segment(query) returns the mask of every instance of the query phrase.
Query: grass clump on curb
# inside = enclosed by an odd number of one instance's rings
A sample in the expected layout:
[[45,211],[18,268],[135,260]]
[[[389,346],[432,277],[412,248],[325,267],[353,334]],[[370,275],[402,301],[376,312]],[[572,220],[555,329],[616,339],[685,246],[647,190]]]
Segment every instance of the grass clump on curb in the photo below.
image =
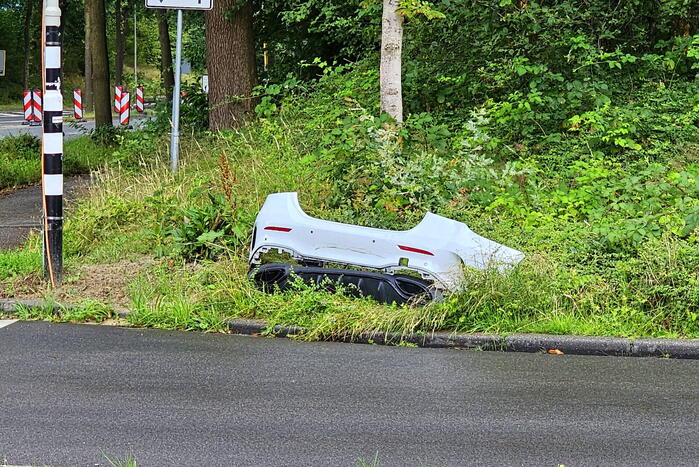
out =
[[80,303],[67,306],[57,303],[50,299],[42,306],[29,306],[18,304],[16,310],[12,315],[17,318],[23,320],[35,320],[48,321],[60,323],[79,323],[90,322],[101,323],[109,319],[118,318],[118,314],[110,307],[102,303],[90,300],[84,300]]

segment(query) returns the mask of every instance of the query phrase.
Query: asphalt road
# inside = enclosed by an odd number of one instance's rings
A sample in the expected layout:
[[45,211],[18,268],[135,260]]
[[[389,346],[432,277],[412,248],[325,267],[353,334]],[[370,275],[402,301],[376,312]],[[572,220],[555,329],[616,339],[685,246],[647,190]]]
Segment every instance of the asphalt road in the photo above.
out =
[[0,329],[0,458],[19,465],[106,465],[102,452],[120,460],[132,454],[140,466],[189,465],[357,465],[360,458],[370,462],[378,452],[380,466],[439,465],[696,465],[699,458],[699,362],[687,360],[541,355],[320,343],[299,343],[289,340],[78,325],[19,322]]
[[[21,246],[30,231],[39,228],[41,217],[41,186],[31,186],[12,191],[8,193],[0,194],[0,251]],[[66,177],[64,181],[65,187],[64,203],[66,208],[70,205],[81,187],[85,186],[90,181],[88,176]]]
[[[31,134],[37,137],[41,137],[41,125],[35,125],[31,126],[23,124],[24,120],[22,111],[18,110],[16,111],[0,111],[0,138],[7,136],[17,135],[27,133]],[[94,121],[89,119],[86,123],[73,123],[65,122],[63,127],[64,129],[64,135],[67,140],[76,138],[84,135],[94,128]],[[132,126],[139,126],[146,119],[134,116],[132,119]],[[72,112],[64,111],[64,117],[72,116]],[[115,116],[113,121],[114,125],[118,125],[118,120]]]
[[[41,137],[41,125],[23,125],[24,120],[22,111],[0,111],[0,137],[16,135],[27,133],[31,134],[37,137]],[[72,139],[83,135],[88,131],[94,128],[94,122],[89,121],[79,125],[84,128],[84,131],[67,123],[64,124],[64,134],[66,139]],[[64,116],[69,116],[73,114],[68,112],[64,112]]]

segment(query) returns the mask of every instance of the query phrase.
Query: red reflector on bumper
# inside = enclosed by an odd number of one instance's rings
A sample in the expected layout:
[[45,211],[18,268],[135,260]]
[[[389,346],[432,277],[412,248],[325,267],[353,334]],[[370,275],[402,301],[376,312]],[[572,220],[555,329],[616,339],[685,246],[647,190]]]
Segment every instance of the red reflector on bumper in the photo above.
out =
[[422,254],[432,256],[434,256],[434,254],[428,251],[421,249],[411,247],[402,245],[398,245],[399,249],[406,251]]
[[267,226],[269,227],[265,227],[264,230],[276,231],[285,232],[289,232],[293,229],[290,228],[273,226]]

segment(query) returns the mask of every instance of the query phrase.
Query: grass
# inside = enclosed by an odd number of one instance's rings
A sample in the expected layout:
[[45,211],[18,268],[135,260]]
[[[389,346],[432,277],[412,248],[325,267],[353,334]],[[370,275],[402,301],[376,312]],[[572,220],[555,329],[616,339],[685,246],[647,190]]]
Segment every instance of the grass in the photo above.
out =
[[[40,141],[31,135],[22,135],[14,137],[7,137],[0,139],[0,190],[19,187],[40,182],[41,174]],[[113,149],[98,145],[87,136],[84,136],[64,142],[64,175],[70,175],[85,174],[98,167],[112,157]]]
[[0,103],[0,111],[21,111],[23,107],[21,102],[16,102],[18,103]]
[[0,251],[0,280],[5,280],[20,276],[39,273],[42,264],[41,253],[39,249],[35,247],[26,247],[21,249],[6,251]]
[[134,456],[129,455],[122,459],[116,457],[110,456],[103,452],[102,454],[105,459],[111,467],[137,467],[137,462]]
[[363,458],[359,458],[357,465],[357,466],[362,467],[378,467],[380,466],[379,455],[378,450],[370,461],[369,459],[368,461]]
[[46,298],[45,305],[41,307],[19,305],[17,310],[13,315],[15,318],[29,321],[48,321],[60,323],[83,323],[88,322],[101,323],[106,320],[118,318],[118,316],[112,308],[102,303],[91,300],[83,300],[82,302],[68,306],[58,303],[49,296]]

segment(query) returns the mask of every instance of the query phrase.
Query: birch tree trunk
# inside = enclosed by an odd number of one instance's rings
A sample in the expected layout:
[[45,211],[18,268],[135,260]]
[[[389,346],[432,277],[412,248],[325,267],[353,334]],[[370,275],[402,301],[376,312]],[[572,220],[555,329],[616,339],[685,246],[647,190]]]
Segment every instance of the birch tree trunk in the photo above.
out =
[[401,77],[401,61],[403,30],[403,17],[397,12],[401,0],[383,0],[382,29],[381,57],[380,62],[380,89],[381,111],[387,113],[399,123],[403,121],[402,86]]

